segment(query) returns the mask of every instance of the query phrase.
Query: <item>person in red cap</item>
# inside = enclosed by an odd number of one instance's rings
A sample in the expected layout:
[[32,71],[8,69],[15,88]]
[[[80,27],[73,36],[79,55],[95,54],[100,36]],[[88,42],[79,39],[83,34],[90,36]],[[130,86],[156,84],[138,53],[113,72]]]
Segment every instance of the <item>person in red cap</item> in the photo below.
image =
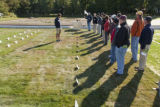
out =
[[118,32],[117,33],[115,40],[116,52],[116,59],[118,68],[117,73],[118,77],[119,75],[123,75],[124,69],[124,58],[128,48],[130,44],[130,39],[129,41],[130,37],[130,28],[127,23],[126,20],[127,20],[127,16],[125,15],[121,15],[119,19],[120,25],[121,26]]

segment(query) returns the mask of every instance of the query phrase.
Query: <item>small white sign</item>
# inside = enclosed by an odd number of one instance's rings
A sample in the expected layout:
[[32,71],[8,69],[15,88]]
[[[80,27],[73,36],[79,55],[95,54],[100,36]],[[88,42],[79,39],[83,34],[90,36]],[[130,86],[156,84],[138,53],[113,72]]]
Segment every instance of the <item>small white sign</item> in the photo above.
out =
[[18,41],[14,41],[15,44],[18,44]]
[[8,49],[10,47],[12,46],[9,44],[7,44]]
[[10,40],[10,37],[8,37],[7,40]]
[[79,107],[77,100],[75,100],[75,107]]
[[22,40],[24,40],[23,36],[21,39]]

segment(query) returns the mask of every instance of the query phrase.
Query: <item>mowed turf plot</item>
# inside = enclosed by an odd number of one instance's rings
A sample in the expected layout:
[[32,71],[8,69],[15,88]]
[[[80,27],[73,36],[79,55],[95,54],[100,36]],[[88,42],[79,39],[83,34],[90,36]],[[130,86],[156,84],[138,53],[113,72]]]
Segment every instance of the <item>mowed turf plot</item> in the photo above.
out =
[[[131,61],[131,57],[130,53],[127,53],[125,63],[125,75],[121,77],[115,77],[115,72],[116,64],[110,66],[108,56],[110,53],[110,45],[106,46],[103,46],[102,38],[98,35],[91,32],[87,32],[86,30],[80,30],[82,31],[64,29],[62,33],[62,42],[55,42],[55,30],[48,29],[41,29],[38,33],[34,33],[32,37],[19,42],[21,44],[8,48],[4,45],[7,44],[6,37],[14,35],[26,31],[25,29],[0,29],[0,37],[4,43],[0,44],[3,50],[0,59],[0,106],[5,107],[73,107],[76,99],[80,107],[114,107],[112,106],[121,107],[131,107],[143,106],[148,107],[152,106],[159,107],[159,100],[157,91],[151,89],[157,87],[156,83],[160,78],[152,72],[149,68],[146,68],[145,72],[138,72],[134,70],[134,66],[138,66],[138,63],[134,63]],[[77,78],[79,82],[78,86],[75,85],[75,78]],[[75,56],[79,56],[79,60],[75,60]],[[78,64],[79,70],[74,69]],[[35,30],[31,29],[30,32],[35,32]]]

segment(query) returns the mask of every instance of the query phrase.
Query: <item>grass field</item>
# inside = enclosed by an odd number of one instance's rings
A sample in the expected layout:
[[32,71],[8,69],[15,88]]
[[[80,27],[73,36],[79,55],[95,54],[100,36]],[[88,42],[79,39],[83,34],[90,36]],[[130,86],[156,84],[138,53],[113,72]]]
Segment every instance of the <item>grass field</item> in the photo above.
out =
[[[131,54],[127,52],[125,64],[125,75],[121,77],[116,77],[115,72],[116,64],[112,65],[113,66],[109,65],[109,60],[108,58],[110,46],[104,47],[102,40],[99,36],[85,30],[77,31],[65,29],[62,33],[62,42],[58,43],[55,42],[55,30],[47,30],[41,29],[39,33],[34,33],[34,29],[29,30],[35,34],[27,39],[27,37],[24,41],[20,40],[21,36],[18,36],[19,44],[11,47],[12,48],[7,48],[6,45],[9,41],[12,45],[14,40],[8,41],[5,39],[8,37],[13,37],[13,35],[18,35],[19,33],[23,33],[27,29],[0,29],[0,40],[4,41],[0,46],[1,51],[0,52],[0,106],[5,107],[73,107],[75,99],[76,99],[81,107],[131,107],[142,107],[140,106],[149,107],[153,106],[156,107],[160,106],[158,94],[155,90],[151,89],[158,86],[154,83],[159,80],[159,77],[152,72],[148,67],[144,73],[135,71],[133,68],[139,64],[131,62]],[[155,67],[158,71],[160,69],[158,65],[160,63],[159,58],[159,47],[157,44],[153,43],[148,60],[148,63]],[[75,79],[76,77],[79,81],[79,86],[74,87]],[[80,68],[77,72],[73,70],[78,63]],[[75,60],[75,56],[80,56],[80,60]],[[77,42],[80,45],[77,48]]]

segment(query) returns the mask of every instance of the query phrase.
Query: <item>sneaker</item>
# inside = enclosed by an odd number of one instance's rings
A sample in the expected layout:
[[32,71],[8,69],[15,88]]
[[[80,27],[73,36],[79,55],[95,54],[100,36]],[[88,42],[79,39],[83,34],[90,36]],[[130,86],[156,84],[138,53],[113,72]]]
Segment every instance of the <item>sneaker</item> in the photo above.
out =
[[144,71],[144,69],[139,69],[139,67],[135,67],[135,71],[145,72]]

